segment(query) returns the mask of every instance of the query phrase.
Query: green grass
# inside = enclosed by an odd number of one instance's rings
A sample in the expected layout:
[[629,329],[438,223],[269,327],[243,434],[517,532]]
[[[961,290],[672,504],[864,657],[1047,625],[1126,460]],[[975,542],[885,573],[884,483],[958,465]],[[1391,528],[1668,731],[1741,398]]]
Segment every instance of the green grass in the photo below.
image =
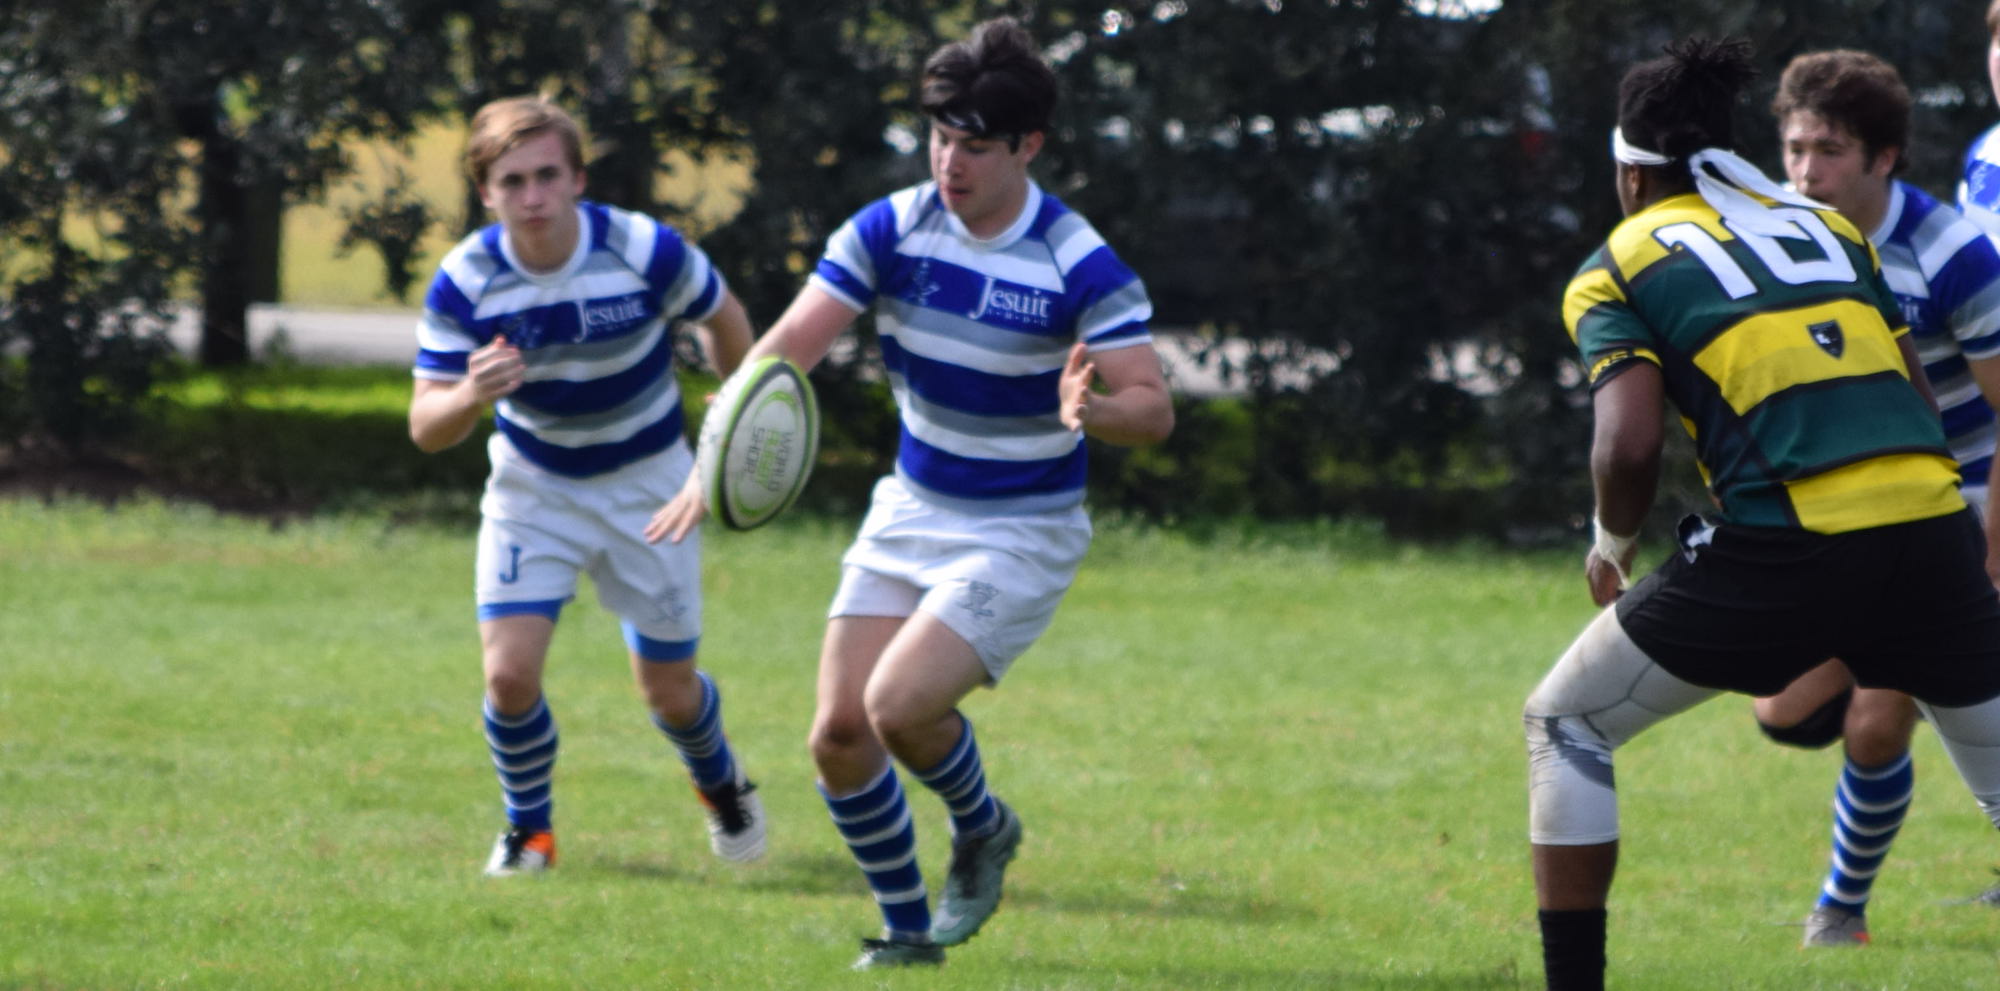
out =
[[[773,825],[770,857],[746,870],[714,861],[677,763],[640,713],[612,621],[586,595],[566,613],[549,668],[549,694],[564,733],[557,792],[563,863],[546,879],[491,882],[477,875],[500,814],[477,723],[478,663],[470,605],[471,527],[403,526],[373,512],[315,516],[282,525],[141,500],[112,511],[72,502],[0,501],[0,988],[1276,988],[1507,989],[1540,986],[1527,851],[1519,702],[1589,615],[1573,554],[1512,556],[1471,548],[1411,549],[1350,527],[1219,528],[1198,536],[1108,525],[1050,634],[996,691],[971,698],[992,782],[1022,812],[1028,832],[1000,915],[939,974],[868,976],[843,971],[875,911],[817,801],[804,748],[820,620],[849,524],[795,517],[752,535],[708,531],[706,664],[723,684],[731,735],[763,792]],[[1763,744],[1741,700],[1722,699],[1666,724],[1620,751],[1627,848],[1612,913],[1612,983],[1627,988],[1989,988],[2000,916],[1940,901],[1982,888],[1996,841],[1927,732],[1918,736],[1919,796],[1870,913],[1878,941],[1864,951],[1804,954],[1795,945],[1822,868],[1834,757]],[[935,799],[912,788],[925,864],[934,880],[943,863],[944,821]]]

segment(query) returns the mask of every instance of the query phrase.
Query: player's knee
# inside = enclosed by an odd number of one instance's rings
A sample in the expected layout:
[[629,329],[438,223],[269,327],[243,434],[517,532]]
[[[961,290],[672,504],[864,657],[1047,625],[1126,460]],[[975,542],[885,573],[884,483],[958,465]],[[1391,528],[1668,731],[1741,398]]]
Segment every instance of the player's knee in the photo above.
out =
[[1807,749],[1821,749],[1842,738],[1848,707],[1853,695],[1851,690],[1843,690],[1797,723],[1788,726],[1775,724],[1759,718],[1758,725],[1768,738],[1780,744]]
[[1572,845],[1610,842],[1618,838],[1618,819],[1612,753],[1616,744],[1599,733],[1588,720],[1580,716],[1538,714],[1531,710],[1524,714],[1524,727],[1528,745],[1530,778],[1529,801],[1531,841],[1538,844]]
[[1607,739],[1586,719],[1580,716],[1539,714],[1531,707],[1523,712],[1523,726],[1531,760],[1549,760],[1609,767],[1611,753],[1617,744]]
[[485,677],[486,694],[498,713],[504,716],[511,716],[525,713],[533,707],[542,694],[540,680],[534,672],[508,667],[489,668]]
[[874,735],[894,751],[930,726],[934,719],[920,718],[910,706],[896,704],[891,701],[878,701],[871,699],[867,715],[868,722]]
[[690,726],[700,718],[704,707],[705,694],[696,669],[689,663],[649,662],[637,678],[639,688],[649,709],[673,726]]
[[816,718],[808,736],[808,746],[817,767],[838,766],[854,755],[874,748],[876,744],[872,728],[863,712],[848,712],[826,713]]

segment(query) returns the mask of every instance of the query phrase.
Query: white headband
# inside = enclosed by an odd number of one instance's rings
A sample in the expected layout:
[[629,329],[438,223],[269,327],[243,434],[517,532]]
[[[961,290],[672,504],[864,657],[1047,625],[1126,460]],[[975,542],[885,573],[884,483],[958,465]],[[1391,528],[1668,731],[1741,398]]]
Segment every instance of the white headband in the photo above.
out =
[[[1780,186],[1743,158],[1726,149],[1706,148],[1689,157],[1688,164],[1700,195],[1732,226],[1742,231],[1770,236],[1799,236],[1797,225],[1772,215],[1771,208],[1750,194],[1754,193],[1781,204],[1817,209],[1831,209],[1827,205]],[[1613,157],[1621,163],[1644,166],[1660,166],[1673,163],[1673,158],[1634,146],[1625,139],[1621,128],[1614,127],[1612,134]]]
[[1614,126],[1611,134],[1612,152],[1614,159],[1625,164],[1648,166],[1659,166],[1671,163],[1673,159],[1659,153],[1639,148],[1629,143],[1624,136],[1621,127]]

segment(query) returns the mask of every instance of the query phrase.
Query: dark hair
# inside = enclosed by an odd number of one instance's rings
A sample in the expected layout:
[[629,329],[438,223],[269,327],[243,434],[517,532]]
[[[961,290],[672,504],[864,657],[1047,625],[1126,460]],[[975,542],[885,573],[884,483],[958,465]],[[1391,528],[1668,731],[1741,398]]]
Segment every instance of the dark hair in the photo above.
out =
[[921,82],[921,106],[924,112],[943,124],[982,137],[1010,136],[1017,147],[1019,135],[1048,130],[1057,99],[1057,78],[1040,55],[1030,35],[1012,17],[1001,17],[978,24],[967,39],[942,46],[925,61]]
[[1619,88],[1618,123],[1628,143],[1678,160],[1666,169],[1692,182],[1682,161],[1707,147],[1735,151],[1733,112],[1741,90],[1756,74],[1750,42],[1739,38],[1709,39],[1697,37],[1666,44],[1663,55],[1636,65],[1624,75]]
[[1791,114],[1805,110],[1843,128],[1860,140],[1869,159],[1892,147],[1899,152],[1894,171],[1902,170],[1909,136],[1911,101],[1910,93],[1893,66],[1873,54],[1854,50],[1834,50],[1797,56],[1784,70],[1771,109],[1782,127]]
[[1989,6],[1985,18],[1985,22],[1990,36],[2000,35],[2000,0],[1995,0]]

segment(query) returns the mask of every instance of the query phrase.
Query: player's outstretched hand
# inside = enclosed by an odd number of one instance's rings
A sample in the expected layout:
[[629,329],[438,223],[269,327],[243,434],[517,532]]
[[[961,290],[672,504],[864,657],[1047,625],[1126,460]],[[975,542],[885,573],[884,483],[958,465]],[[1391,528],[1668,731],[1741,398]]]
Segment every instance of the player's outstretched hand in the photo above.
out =
[[522,385],[525,375],[525,361],[520,350],[507,341],[503,334],[473,352],[468,357],[467,377],[479,402],[489,402],[513,393]]
[[1074,432],[1083,430],[1088,421],[1092,396],[1092,387],[1095,377],[1095,364],[1088,361],[1085,344],[1078,342],[1070,351],[1059,381],[1060,419],[1066,427]]
[[689,479],[680,492],[655,513],[642,535],[650,543],[657,543],[665,539],[677,544],[705,518],[707,511],[706,499],[699,472],[690,472]]

